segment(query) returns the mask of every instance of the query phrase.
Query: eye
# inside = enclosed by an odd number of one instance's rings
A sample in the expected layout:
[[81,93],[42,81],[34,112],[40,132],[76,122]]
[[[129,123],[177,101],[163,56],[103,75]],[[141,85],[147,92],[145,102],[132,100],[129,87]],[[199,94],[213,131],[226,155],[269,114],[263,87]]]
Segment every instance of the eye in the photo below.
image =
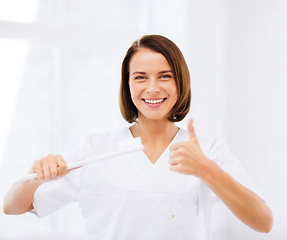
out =
[[172,77],[172,75],[166,74],[163,75],[162,76],[161,74],[160,79],[167,80],[171,79]]
[[135,76],[134,78],[134,82],[135,81],[139,83],[145,82],[146,78],[147,80],[146,76],[140,75],[139,76]]
[[145,79],[145,77],[143,76],[136,76],[135,79],[140,80]]

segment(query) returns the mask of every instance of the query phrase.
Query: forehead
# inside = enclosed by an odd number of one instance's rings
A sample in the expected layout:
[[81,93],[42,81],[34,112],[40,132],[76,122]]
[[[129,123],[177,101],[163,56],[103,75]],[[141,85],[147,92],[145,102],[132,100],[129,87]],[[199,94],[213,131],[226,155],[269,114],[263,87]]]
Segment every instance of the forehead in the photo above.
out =
[[161,53],[155,52],[147,48],[140,48],[132,57],[130,61],[129,66],[130,72],[137,71],[143,71],[148,72],[152,71],[165,70],[171,70],[171,69],[166,59]]

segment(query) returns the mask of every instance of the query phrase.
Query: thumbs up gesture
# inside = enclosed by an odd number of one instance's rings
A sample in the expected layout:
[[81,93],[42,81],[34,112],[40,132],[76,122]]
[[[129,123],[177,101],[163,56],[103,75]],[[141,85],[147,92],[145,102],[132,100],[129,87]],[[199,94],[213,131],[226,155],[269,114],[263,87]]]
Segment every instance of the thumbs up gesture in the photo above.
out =
[[189,141],[185,142],[180,142],[170,145],[170,157],[169,161],[171,170],[177,172],[185,174],[193,175],[202,179],[206,171],[208,164],[211,161],[205,156],[200,147],[195,133],[192,119],[191,118],[188,124]]

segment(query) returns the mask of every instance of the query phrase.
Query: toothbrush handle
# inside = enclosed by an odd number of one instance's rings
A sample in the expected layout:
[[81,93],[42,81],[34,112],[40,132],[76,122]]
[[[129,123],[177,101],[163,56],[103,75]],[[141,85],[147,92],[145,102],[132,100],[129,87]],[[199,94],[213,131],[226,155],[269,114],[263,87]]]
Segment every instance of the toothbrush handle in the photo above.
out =
[[28,174],[26,175],[20,179],[22,181],[31,180],[38,177],[38,174],[36,173],[30,173],[32,174]]
[[[83,163],[84,161],[75,161],[77,162],[73,162],[67,165],[67,170],[68,170],[80,167],[84,165],[84,163]],[[22,181],[29,180],[33,180],[31,179],[37,178],[39,177],[37,173],[30,173],[32,174],[28,174],[21,178]]]
[[[111,153],[104,155],[96,157],[94,157],[82,160],[70,163],[67,166],[67,170],[77,168],[89,163],[95,162],[109,158],[122,155],[133,152],[143,150],[143,146],[141,145],[142,146],[138,146],[131,148],[126,149],[113,153]],[[25,176],[20,179],[22,180],[31,180],[38,177],[38,174],[36,173],[31,173],[33,174],[28,174]]]

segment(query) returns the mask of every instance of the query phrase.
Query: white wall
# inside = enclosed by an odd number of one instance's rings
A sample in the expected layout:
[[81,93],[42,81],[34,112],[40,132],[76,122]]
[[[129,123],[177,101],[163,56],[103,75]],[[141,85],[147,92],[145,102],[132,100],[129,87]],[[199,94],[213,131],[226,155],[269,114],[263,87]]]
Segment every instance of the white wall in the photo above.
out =
[[[14,109],[11,121],[5,127],[7,134],[0,164],[0,191],[1,205],[5,193],[11,184],[28,170],[33,161],[51,152],[58,153],[75,141],[92,131],[105,131],[110,128],[115,129],[127,125],[122,119],[118,107],[118,94],[121,62],[127,49],[135,39],[144,34],[156,33],[165,35],[171,39],[181,48],[190,68],[192,79],[192,108],[188,118],[178,125],[185,127],[187,120],[190,116],[194,117],[197,132],[202,135],[222,136],[226,139],[232,151],[242,162],[258,186],[273,211],[274,217],[274,227],[271,233],[267,235],[254,232],[234,218],[225,207],[218,206],[215,211],[214,239],[222,240],[261,239],[281,240],[287,237],[285,227],[287,211],[285,204],[287,199],[286,154],[283,150],[286,145],[286,107],[287,98],[285,94],[287,75],[286,71],[287,39],[287,2],[283,0],[255,0],[251,1],[219,0],[183,0],[177,1],[149,0],[91,1],[67,0],[35,1],[29,0],[30,8],[36,3],[37,13],[33,19],[32,13],[22,19],[12,11],[10,15],[0,13],[0,50],[5,48],[9,55],[0,55],[1,66],[6,69],[12,68],[4,77],[4,71],[0,71],[1,87],[12,81],[17,82],[17,75],[12,75],[13,69],[23,69],[18,90],[17,99],[10,97],[6,104],[1,104],[1,109],[13,102],[8,112]],[[0,213],[0,239],[36,239],[44,235],[58,240],[61,234],[72,235],[76,239],[83,239],[84,229],[79,211],[76,205],[72,205],[45,219],[41,220],[29,215],[17,216],[6,216]],[[5,61],[10,56],[18,59],[26,50],[27,56],[22,66],[16,68],[12,61]],[[5,8],[4,1],[0,0],[0,8]],[[14,51],[17,46],[21,50]]]
[[[287,209],[285,205],[287,198],[286,182],[287,156],[285,150],[287,143],[286,137],[287,129],[286,125],[287,119],[287,99],[286,95],[287,83],[286,59],[287,51],[287,2],[275,0],[257,1],[229,1],[228,8],[228,35],[229,39],[228,43],[227,74],[226,84],[228,88],[227,97],[227,119],[228,139],[233,151],[242,161],[261,189],[263,195],[273,211],[274,217],[274,228],[270,235],[265,237],[254,234],[246,228],[239,228],[236,234],[232,233],[232,239],[241,238],[248,234],[251,239],[285,239],[287,235],[286,227],[287,217]],[[233,228],[237,224],[232,221]]]

